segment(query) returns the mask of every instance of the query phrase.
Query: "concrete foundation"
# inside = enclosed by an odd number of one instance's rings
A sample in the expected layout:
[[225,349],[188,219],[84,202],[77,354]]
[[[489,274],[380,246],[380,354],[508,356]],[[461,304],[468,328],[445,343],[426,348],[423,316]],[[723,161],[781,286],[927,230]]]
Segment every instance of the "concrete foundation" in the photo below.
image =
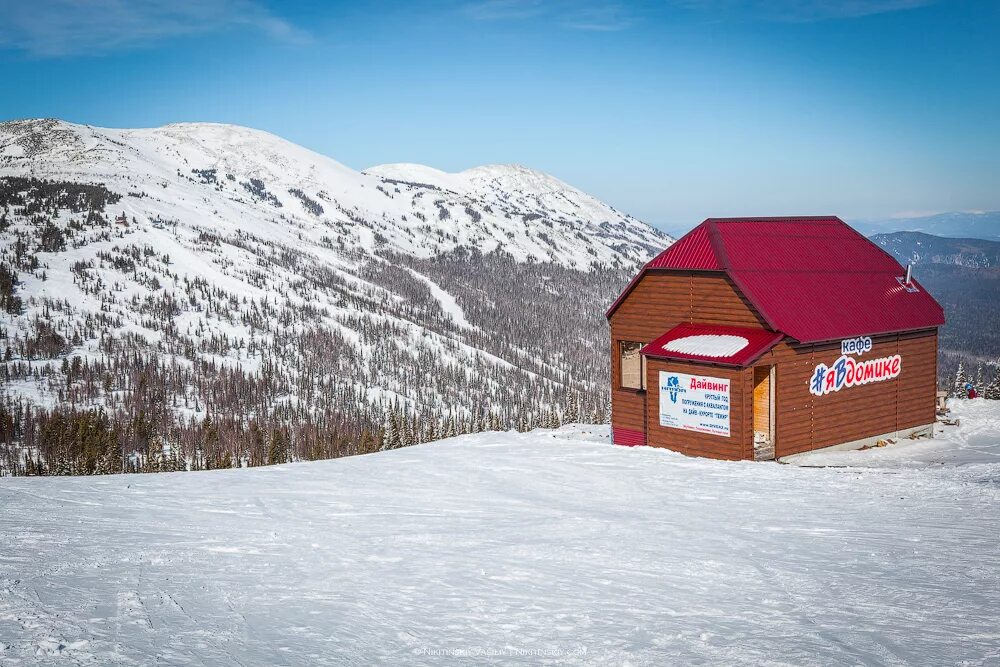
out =
[[834,451],[848,451],[861,449],[867,447],[875,447],[880,440],[893,439],[900,440],[913,437],[928,438],[933,438],[935,423],[914,427],[839,444],[808,451],[776,459],[779,461],[801,455],[815,452]]

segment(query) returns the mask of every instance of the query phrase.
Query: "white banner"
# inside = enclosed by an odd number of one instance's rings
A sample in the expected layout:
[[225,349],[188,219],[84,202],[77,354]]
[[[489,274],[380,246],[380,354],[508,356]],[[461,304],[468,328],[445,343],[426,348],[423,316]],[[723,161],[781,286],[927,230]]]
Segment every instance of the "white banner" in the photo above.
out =
[[660,389],[659,412],[659,422],[661,426],[699,432],[726,437],[730,437],[730,380],[721,378],[660,371],[659,375]]

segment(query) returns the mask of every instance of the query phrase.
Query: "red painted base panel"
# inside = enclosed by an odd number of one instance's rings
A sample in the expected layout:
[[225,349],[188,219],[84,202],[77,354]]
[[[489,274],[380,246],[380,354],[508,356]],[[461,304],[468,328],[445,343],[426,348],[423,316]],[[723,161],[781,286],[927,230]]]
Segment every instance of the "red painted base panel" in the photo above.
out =
[[642,446],[646,445],[646,436],[644,432],[635,430],[618,428],[612,428],[612,440],[614,444],[628,446]]

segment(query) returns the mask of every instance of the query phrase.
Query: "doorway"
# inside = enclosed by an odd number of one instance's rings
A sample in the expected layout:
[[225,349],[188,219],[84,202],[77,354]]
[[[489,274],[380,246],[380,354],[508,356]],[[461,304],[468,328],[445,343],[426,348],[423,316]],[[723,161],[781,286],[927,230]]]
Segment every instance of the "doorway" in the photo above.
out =
[[754,460],[774,460],[774,385],[774,366],[753,367],[753,432]]

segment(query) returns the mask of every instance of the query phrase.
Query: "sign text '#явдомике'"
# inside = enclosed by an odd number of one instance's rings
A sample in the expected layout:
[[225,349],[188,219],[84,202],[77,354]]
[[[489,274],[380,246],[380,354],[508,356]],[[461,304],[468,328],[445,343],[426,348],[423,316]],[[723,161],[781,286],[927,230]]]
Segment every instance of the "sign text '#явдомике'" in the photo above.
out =
[[901,357],[898,353],[892,356],[862,361],[843,355],[831,366],[820,364],[816,366],[810,381],[810,392],[815,395],[820,396],[841,390],[846,387],[858,386],[875,382],[890,380],[898,377],[901,371]]

